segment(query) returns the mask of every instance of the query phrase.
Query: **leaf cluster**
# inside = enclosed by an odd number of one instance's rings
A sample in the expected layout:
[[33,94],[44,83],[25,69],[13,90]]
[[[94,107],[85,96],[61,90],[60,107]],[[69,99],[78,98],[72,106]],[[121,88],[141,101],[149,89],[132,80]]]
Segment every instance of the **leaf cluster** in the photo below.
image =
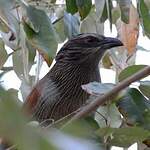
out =
[[[0,72],[0,80],[8,71],[14,71],[21,82],[20,90],[24,101],[28,94],[39,78],[39,74],[43,60],[50,66],[56,54],[58,45],[80,33],[95,32],[93,33],[104,34],[105,23],[108,19],[110,30],[115,25],[118,35],[126,47],[122,49],[115,49],[107,53],[103,58],[101,67],[109,69],[113,69],[116,73],[116,84],[102,84],[94,82],[81,87],[90,94],[92,100],[112,89],[118,83],[145,67],[147,65],[135,65],[135,57],[137,49],[146,50],[140,46],[137,46],[137,42],[139,33],[139,26],[142,25],[142,30],[144,35],[150,38],[150,5],[149,0],[137,0],[137,8],[134,7],[131,0],[95,0],[93,4],[91,0],[65,0],[65,3],[59,3],[55,0],[25,0],[0,0]],[[150,147],[150,101],[150,81],[139,81],[137,86],[132,85],[120,93],[116,96],[112,97],[113,102],[107,102],[104,106],[100,106],[95,114],[95,118],[88,117],[68,126],[65,126],[63,129],[57,130],[47,128],[45,129],[39,127],[38,122],[34,128],[34,123],[28,124],[29,118],[23,115],[20,109],[21,102],[18,99],[18,91],[13,89],[6,90],[0,85],[0,142],[2,137],[7,140],[16,148],[22,150],[65,149],[75,149],[74,145],[78,146],[83,149],[97,150],[98,149],[107,149],[112,146],[128,147],[136,142],[142,142]],[[5,66],[6,61],[12,57],[12,66]],[[36,69],[35,74],[30,76],[30,72],[34,66]]]

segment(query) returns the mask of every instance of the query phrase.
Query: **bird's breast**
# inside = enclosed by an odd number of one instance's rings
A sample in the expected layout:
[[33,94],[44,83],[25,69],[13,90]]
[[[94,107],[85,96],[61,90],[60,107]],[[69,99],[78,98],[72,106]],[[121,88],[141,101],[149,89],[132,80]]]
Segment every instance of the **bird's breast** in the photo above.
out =
[[47,119],[52,119],[57,120],[75,111],[84,105],[89,96],[90,95],[83,90],[82,91],[81,85],[86,84],[93,81],[99,81],[100,79],[99,73],[98,69],[92,70],[94,69],[85,68],[81,68],[81,66],[77,66],[75,67],[69,66],[65,67],[54,65],[54,66],[48,74],[44,77],[43,82],[44,80],[42,92],[40,97],[38,97],[37,103],[35,106],[32,111],[33,113],[33,117],[40,122],[41,122]]

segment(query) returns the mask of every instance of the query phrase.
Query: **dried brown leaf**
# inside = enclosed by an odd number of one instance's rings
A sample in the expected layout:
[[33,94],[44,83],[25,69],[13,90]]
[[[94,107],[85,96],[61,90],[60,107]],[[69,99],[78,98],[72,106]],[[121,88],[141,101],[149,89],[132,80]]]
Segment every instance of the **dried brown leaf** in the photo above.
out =
[[127,50],[129,55],[132,55],[134,52],[136,48],[139,32],[139,17],[137,11],[137,10],[132,4],[130,8],[129,24],[127,24],[123,22],[119,19],[117,22],[117,28],[119,36],[119,37],[124,44],[124,45]]

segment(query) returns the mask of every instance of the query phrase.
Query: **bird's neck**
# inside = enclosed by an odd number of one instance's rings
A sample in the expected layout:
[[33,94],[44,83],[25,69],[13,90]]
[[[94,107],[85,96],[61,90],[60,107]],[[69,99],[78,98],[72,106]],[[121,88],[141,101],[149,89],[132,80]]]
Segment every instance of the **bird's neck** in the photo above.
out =
[[86,84],[93,81],[100,81],[100,77],[99,73],[98,66],[94,68],[90,68],[89,66],[80,65],[64,64],[56,63],[50,71],[48,75],[51,79],[57,88],[57,89],[59,92],[59,97],[60,95],[59,102],[65,106],[66,107],[66,111],[71,112],[77,109],[87,102],[88,97],[89,99],[89,94],[82,90],[81,85]]
[[83,85],[81,84],[86,84],[93,81],[100,81],[100,76],[98,66],[99,65],[95,66],[91,66],[87,64],[88,65],[84,64],[78,64],[80,65],[65,63],[67,64],[61,63],[56,63],[53,67],[50,72],[51,76],[52,79],[61,83],[62,84],[64,84],[64,82],[74,82],[74,84],[78,84]]

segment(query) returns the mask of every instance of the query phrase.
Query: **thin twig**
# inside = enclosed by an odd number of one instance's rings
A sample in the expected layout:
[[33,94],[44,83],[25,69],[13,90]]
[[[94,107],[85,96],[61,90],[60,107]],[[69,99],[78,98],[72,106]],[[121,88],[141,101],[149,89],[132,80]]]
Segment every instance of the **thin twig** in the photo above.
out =
[[12,71],[13,69],[13,67],[2,67],[0,70],[5,71]]
[[57,19],[53,22],[52,23],[52,24],[56,24],[58,22],[65,17],[63,16],[61,16],[61,17]]
[[54,122],[53,122],[44,129],[46,129],[57,126],[58,125],[63,122],[68,120],[69,119],[74,115],[78,113],[80,110],[80,108],[76,110],[69,114]]
[[5,150],[14,150],[15,147],[16,149],[16,145],[13,145],[9,147]]
[[67,124],[77,120],[86,116],[90,113],[94,111],[101,105],[102,105],[109,100],[110,101],[109,97],[110,98],[111,97],[122,90],[130,85],[131,83],[141,79],[149,75],[150,75],[150,66],[148,66],[146,67],[140,71],[124,80],[117,85],[111,90],[105,94],[99,97],[94,101],[86,106],[78,113],[70,120]]

